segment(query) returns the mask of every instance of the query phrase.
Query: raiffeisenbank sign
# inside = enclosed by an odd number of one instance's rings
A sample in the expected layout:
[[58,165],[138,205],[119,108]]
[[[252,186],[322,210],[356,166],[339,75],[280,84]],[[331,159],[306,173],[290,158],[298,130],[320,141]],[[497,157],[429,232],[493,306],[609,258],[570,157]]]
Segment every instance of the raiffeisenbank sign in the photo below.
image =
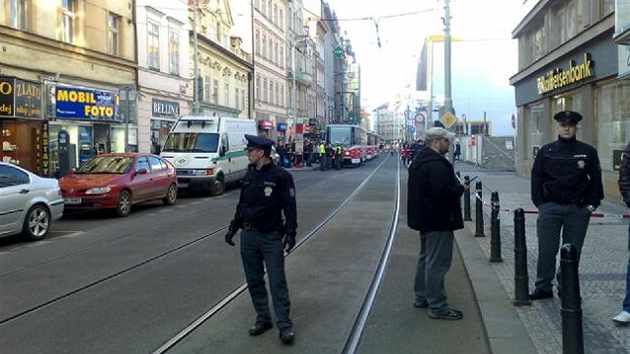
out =
[[594,62],[591,58],[589,53],[585,53],[583,57],[583,62],[578,64],[573,60],[569,60],[569,68],[566,70],[559,68],[553,69],[548,72],[546,76],[542,76],[537,79],[538,94],[543,94],[589,78],[594,76]]

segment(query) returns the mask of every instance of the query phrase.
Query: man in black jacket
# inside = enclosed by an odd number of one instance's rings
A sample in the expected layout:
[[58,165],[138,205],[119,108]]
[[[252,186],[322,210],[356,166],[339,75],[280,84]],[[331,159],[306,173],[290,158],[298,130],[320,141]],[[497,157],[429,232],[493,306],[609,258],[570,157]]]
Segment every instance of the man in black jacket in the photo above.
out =
[[453,249],[454,231],[464,227],[460,203],[460,198],[469,187],[465,182],[458,182],[452,164],[444,157],[455,135],[443,128],[435,127],[426,131],[426,147],[417,153],[409,169],[408,188],[408,226],[420,232],[421,245],[414,285],[415,296],[413,306],[418,307],[429,307],[428,316],[433,319],[443,319],[458,320],[463,318],[463,313],[448,306],[444,282],[445,276],[451,266]]
[[[599,205],[604,196],[600,162],[595,148],[576,139],[577,125],[582,118],[579,113],[572,111],[561,111],[554,115],[557,125],[558,139],[543,146],[537,153],[531,172],[531,193],[532,201],[539,211],[537,222],[538,249],[537,274],[535,289],[530,295],[530,300],[538,300],[553,297],[552,283],[556,269],[556,261],[560,243],[560,235],[562,235],[562,244],[572,244],[576,249],[579,257],[585,238],[591,214]],[[560,295],[560,272],[558,272],[558,295]]]
[[[623,152],[619,174],[618,183],[621,196],[626,205],[630,208],[630,143],[628,143]],[[630,259],[629,257],[626,270],[626,290],[623,302],[622,303],[622,308],[619,314],[612,319],[618,325],[625,325],[630,324]],[[629,233],[628,246],[628,252],[630,255],[630,235]]]

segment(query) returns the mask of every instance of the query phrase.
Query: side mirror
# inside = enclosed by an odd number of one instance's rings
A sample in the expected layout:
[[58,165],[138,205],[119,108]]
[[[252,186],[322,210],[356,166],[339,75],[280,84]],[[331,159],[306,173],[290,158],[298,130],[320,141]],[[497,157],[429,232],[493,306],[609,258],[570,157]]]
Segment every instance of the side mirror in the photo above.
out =
[[219,149],[219,156],[223,157],[223,155],[224,157],[226,153],[226,149],[225,146],[221,146]]
[[140,175],[147,174],[148,171],[144,168],[142,168],[136,171],[136,175],[140,174],[142,174]]

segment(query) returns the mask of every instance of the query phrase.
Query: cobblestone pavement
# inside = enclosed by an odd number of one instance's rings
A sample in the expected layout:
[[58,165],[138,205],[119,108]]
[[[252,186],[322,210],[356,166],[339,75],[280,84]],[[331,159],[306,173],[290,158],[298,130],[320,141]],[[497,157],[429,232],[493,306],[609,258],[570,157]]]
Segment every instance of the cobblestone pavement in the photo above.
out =
[[[603,213],[605,217],[592,217],[583,249],[579,269],[582,303],[582,319],[585,353],[630,353],[630,327],[617,327],[611,320],[620,310],[625,290],[625,274],[628,257],[627,247],[628,237],[628,221],[620,219],[619,215],[629,211],[621,204],[604,200],[597,213]],[[514,299],[514,209],[520,207],[527,211],[537,211],[530,199],[530,180],[510,172],[484,170],[459,162],[454,168],[463,175],[477,176],[483,185],[484,232],[486,237],[475,237],[489,260],[491,255],[490,234],[490,200],[491,192],[496,191],[499,195],[501,211],[499,215],[500,226],[502,262],[491,263],[510,299]],[[539,353],[562,353],[562,332],[561,303],[558,297],[533,302],[531,306],[516,307],[517,312]],[[530,293],[533,289],[536,273],[537,246],[536,229],[536,214],[525,213],[525,227],[527,247],[527,263]],[[471,216],[475,219],[475,194],[471,188]]]

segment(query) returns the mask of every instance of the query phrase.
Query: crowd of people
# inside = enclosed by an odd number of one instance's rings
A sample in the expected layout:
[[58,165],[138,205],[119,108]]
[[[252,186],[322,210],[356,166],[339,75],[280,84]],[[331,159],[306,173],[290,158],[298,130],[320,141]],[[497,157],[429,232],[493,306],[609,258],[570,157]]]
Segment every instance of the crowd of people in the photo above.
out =
[[305,140],[302,153],[296,153],[295,143],[289,144],[277,144],[276,151],[279,156],[279,163],[282,167],[289,168],[303,164],[307,167],[310,167],[314,164],[318,164],[322,171],[333,169],[339,170],[343,168],[344,163],[343,158],[344,149],[342,144],[336,141],[334,144],[323,142],[323,141],[315,144],[309,140]]

